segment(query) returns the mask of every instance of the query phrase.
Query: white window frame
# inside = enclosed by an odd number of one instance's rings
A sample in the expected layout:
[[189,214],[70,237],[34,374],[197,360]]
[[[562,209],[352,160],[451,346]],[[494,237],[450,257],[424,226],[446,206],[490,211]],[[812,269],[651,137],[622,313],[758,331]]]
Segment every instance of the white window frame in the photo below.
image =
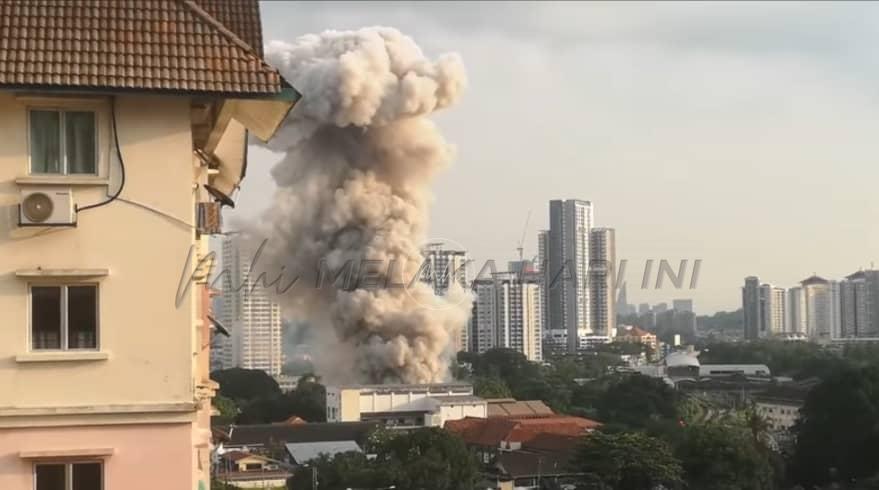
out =
[[[100,316],[101,306],[101,289],[99,284],[95,282],[53,282],[49,283],[31,282],[28,286],[28,352],[97,352],[101,351],[101,320]],[[34,331],[32,291],[33,287],[57,287],[61,289],[60,345],[60,349],[34,349],[33,338]],[[95,348],[69,348],[68,321],[69,314],[68,307],[68,287],[90,286],[96,289],[96,317]]]
[[[100,175],[101,162],[100,141],[100,111],[90,108],[55,106],[46,106],[32,105],[27,107],[27,137],[28,159],[28,175],[43,177],[47,176],[70,177],[96,177]],[[94,117],[94,133],[95,137],[94,144],[94,173],[82,173],[70,174],[68,165],[66,147],[66,131],[64,114],[67,112],[91,112]],[[55,112],[59,113],[59,155],[61,167],[61,172],[57,173],[34,172],[32,159],[33,147],[31,121],[31,115],[32,111]]]
[[68,460],[52,461],[50,460],[34,462],[32,466],[33,480],[33,489],[37,490],[37,466],[65,465],[65,486],[64,490],[72,490],[73,480],[73,466],[80,464],[99,464],[101,469],[101,480],[99,490],[106,490],[105,462],[103,460],[85,459],[77,459],[73,460]]

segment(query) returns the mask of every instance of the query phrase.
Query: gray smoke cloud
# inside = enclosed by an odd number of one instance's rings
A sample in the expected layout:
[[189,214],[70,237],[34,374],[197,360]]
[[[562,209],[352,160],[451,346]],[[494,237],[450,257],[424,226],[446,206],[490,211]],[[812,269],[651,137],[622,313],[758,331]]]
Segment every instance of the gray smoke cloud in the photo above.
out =
[[313,355],[318,372],[331,382],[437,382],[447,378],[452,339],[467,325],[471,304],[470,295],[458,287],[438,298],[429,285],[411,281],[421,267],[433,178],[452,159],[452,150],[428,116],[435,111],[452,105],[459,97],[467,81],[461,59],[453,53],[429,60],[412,39],[391,28],[376,27],[352,31],[333,31],[303,36],[291,43],[276,41],[267,45],[266,57],[304,96],[268,147],[285,155],[271,171],[278,188],[255,233],[268,238],[260,261],[267,270],[283,268],[301,276],[301,283],[314,284],[321,261],[334,272],[350,261],[374,260],[381,265],[380,277],[408,287],[345,287],[324,283],[323,288],[299,287],[281,298],[286,310],[324,333],[333,332]]

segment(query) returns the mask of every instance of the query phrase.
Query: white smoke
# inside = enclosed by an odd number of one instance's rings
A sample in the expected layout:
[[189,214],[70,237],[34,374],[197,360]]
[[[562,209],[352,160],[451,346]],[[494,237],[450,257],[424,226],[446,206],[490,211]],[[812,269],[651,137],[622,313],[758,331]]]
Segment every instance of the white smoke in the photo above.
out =
[[[313,355],[320,374],[334,382],[434,382],[447,378],[451,339],[465,327],[470,313],[471,298],[458,286],[445,297],[436,297],[430,286],[413,280],[422,264],[421,247],[425,239],[431,184],[436,173],[448,164],[453,153],[428,115],[455,102],[467,83],[461,59],[452,53],[429,61],[412,39],[393,29],[380,27],[303,36],[291,43],[275,41],[268,45],[265,56],[304,96],[268,147],[286,154],[271,172],[279,188],[256,233],[268,238],[260,261],[264,267],[300,275],[300,283],[281,297],[288,310],[311,325],[334,333],[334,342]],[[322,259],[333,273],[351,260],[354,270],[380,268],[378,288],[364,285],[351,289],[325,281],[321,289],[314,288]],[[380,265],[363,265],[364,258]]]

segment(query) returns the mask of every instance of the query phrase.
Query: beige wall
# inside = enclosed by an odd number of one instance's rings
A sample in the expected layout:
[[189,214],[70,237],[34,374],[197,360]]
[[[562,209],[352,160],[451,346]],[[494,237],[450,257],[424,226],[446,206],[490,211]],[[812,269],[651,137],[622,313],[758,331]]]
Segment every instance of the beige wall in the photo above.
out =
[[142,426],[120,426],[0,430],[0,487],[4,490],[33,490],[33,465],[35,460],[23,459],[20,453],[34,451],[82,451],[98,449],[113,449],[112,455],[102,457],[107,489],[139,489],[190,490],[194,488],[191,476],[193,461],[190,438],[191,427],[188,423],[150,426],[149,431],[144,431]]
[[[42,100],[24,100],[0,91],[0,326],[0,409],[15,407],[76,406],[191,402],[193,398],[194,351],[197,335],[193,328],[196,301],[189,297],[176,308],[174,295],[194,236],[192,228],[139,206],[120,201],[80,213],[77,228],[17,228],[18,178],[28,176],[26,107]],[[159,210],[191,224],[194,206],[192,149],[189,99],[181,97],[120,96],[117,102],[117,124],[126,172],[126,184],[121,197]],[[15,356],[28,353],[28,316],[27,281],[15,276],[15,270],[39,268],[108,268],[110,274],[100,280],[100,348],[110,354],[109,360],[19,363]],[[114,150],[110,137],[108,103],[87,101],[79,104],[99,108],[101,173],[104,177]],[[74,200],[81,206],[105,199],[108,189],[106,185],[73,186]]]

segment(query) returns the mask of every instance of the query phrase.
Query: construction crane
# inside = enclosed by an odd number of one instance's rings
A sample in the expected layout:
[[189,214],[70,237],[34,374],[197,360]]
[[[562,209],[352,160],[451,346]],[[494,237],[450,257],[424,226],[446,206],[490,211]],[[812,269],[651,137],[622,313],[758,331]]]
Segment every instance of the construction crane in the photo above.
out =
[[523,247],[530,219],[531,213],[530,209],[527,214],[525,222],[520,240],[519,240],[517,248],[520,263],[523,259],[523,253],[524,249]]

